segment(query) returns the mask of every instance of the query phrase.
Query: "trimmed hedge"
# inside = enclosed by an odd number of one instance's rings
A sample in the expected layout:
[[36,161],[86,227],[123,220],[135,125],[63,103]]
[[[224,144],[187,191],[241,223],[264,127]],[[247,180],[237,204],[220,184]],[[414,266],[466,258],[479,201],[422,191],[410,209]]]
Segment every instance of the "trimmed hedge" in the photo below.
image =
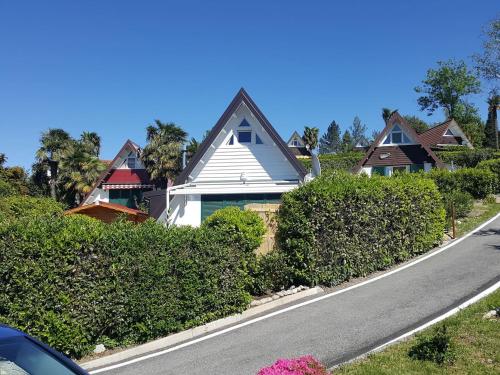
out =
[[500,157],[500,155],[498,151],[494,149],[471,149],[463,147],[457,150],[456,148],[451,148],[448,150],[440,151],[436,151],[437,156],[445,163],[450,165],[453,161],[454,166],[472,168],[477,166],[481,161],[492,159]]
[[70,356],[78,358],[86,354],[99,342],[109,347],[143,342],[241,311],[249,304],[250,297],[245,288],[246,279],[242,269],[240,249],[219,241],[219,232],[209,228],[168,228],[150,221],[140,224],[121,221],[109,225],[81,215],[63,217],[55,216],[48,220],[43,216],[4,221],[0,227],[0,284],[2,288],[0,295],[0,322],[20,328]]
[[363,276],[375,271],[383,269],[429,250],[442,239],[445,225],[445,213],[440,195],[434,183],[430,179],[418,178],[413,175],[402,175],[394,178],[355,176],[344,173],[333,173],[332,175],[320,177],[307,184],[283,195],[283,203],[278,214],[278,238],[281,249],[286,255],[288,264],[293,270],[292,278],[295,285],[302,284],[314,285],[318,284],[335,285],[354,277]]
[[499,159],[495,159],[487,160],[480,162],[477,166],[478,169],[481,169],[488,170],[494,174],[495,174],[497,182],[496,183],[496,192],[499,193],[500,191],[500,157]]
[[450,171],[442,169],[434,169],[424,175],[432,179],[433,179],[442,194],[451,193],[455,191],[460,191],[468,193],[477,199],[482,199],[495,191],[496,181],[495,175],[490,170],[475,168],[464,168],[454,171]]
[[36,197],[15,195],[7,197],[0,198],[0,219],[4,218],[8,219],[31,218],[41,216],[49,217],[60,216],[62,215],[64,206],[60,203],[50,198],[42,198]]
[[[353,151],[349,152],[334,154],[323,154],[319,155],[319,160],[321,165],[322,173],[328,173],[329,171],[340,170],[349,171],[353,169],[364,156],[366,154],[363,152]],[[307,170],[312,169],[312,164],[310,159],[298,159],[303,163]]]

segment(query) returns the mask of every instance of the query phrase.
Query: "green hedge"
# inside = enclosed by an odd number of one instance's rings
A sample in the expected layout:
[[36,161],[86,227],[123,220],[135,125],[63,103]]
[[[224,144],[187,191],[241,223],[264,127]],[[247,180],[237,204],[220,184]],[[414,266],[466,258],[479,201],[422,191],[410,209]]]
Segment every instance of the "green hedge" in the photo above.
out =
[[483,169],[491,171],[496,177],[497,182],[496,183],[496,189],[495,189],[497,193],[500,193],[500,158],[496,159],[487,160],[480,162],[477,166],[478,169]]
[[79,215],[65,217],[56,215],[49,220],[45,217],[35,217],[4,221],[0,227],[0,321],[19,328],[39,338],[62,352],[77,358],[88,353],[98,342],[111,346],[138,343],[184,329],[243,310],[251,299],[245,288],[246,279],[242,269],[240,249],[218,240],[220,233],[208,228],[168,228],[150,221],[138,225],[123,221],[107,224]]
[[452,164],[452,161],[455,166],[472,168],[477,166],[481,161],[492,159],[500,157],[500,155],[498,151],[494,149],[471,149],[463,147],[457,150],[456,148],[452,148],[442,151],[436,151],[437,156],[446,164]]
[[[323,173],[327,173],[330,171],[338,170],[342,170],[349,171],[353,169],[364,156],[364,152],[352,151],[353,152],[348,152],[336,154],[323,154],[319,155],[319,159]],[[308,170],[312,168],[310,159],[300,159],[306,168]]]
[[0,218],[11,219],[18,219],[22,217],[31,218],[38,216],[47,216],[45,217],[62,216],[64,206],[60,203],[50,198],[44,198],[14,195],[12,196],[0,198]]
[[450,193],[456,191],[460,191],[468,193],[477,199],[482,199],[495,191],[496,181],[496,177],[490,170],[475,168],[464,168],[454,171],[450,171],[443,169],[434,169],[427,173],[426,176],[434,180],[441,193]]
[[384,269],[396,263],[427,251],[440,242],[444,232],[445,218],[441,197],[435,185],[431,180],[408,175],[393,178],[356,176],[345,173],[334,173],[329,176],[323,176],[284,195],[283,202],[278,215],[278,239],[281,249],[286,255],[288,264],[293,270],[292,279],[295,285],[303,283],[311,285],[320,284],[335,285],[351,278],[366,275],[374,271]]

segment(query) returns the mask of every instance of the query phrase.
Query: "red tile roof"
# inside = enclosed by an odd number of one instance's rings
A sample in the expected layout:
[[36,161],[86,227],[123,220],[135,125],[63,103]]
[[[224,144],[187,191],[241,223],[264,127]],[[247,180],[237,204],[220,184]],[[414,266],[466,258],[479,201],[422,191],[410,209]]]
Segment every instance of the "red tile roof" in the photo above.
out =
[[385,146],[376,148],[365,163],[364,165],[371,166],[393,166],[417,164],[430,163],[434,164],[434,160],[428,154],[426,150],[419,145],[404,145],[400,146]]
[[102,181],[103,183],[110,184],[151,184],[148,176],[146,170],[142,169],[115,169],[110,171],[110,175]]
[[443,137],[448,128],[451,123],[451,119],[444,122],[427,130],[419,135],[421,142],[429,146],[433,146],[447,142],[446,144],[450,143],[451,144],[457,144],[457,143],[454,137]]

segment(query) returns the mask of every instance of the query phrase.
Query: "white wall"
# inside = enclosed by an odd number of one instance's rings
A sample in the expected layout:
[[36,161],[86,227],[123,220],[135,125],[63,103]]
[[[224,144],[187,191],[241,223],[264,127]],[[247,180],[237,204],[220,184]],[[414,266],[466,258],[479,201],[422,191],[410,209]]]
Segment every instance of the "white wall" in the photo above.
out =
[[[174,195],[170,202],[170,210],[171,214],[170,219],[170,223],[175,223],[175,225],[190,225],[196,227],[200,226],[201,222],[201,195]],[[161,222],[165,222],[166,218],[166,211],[164,211],[158,221]]]
[[371,166],[366,166],[361,169],[360,174],[364,173],[369,176],[371,176],[372,168]]
[[[245,171],[248,181],[267,180],[290,180],[299,179],[299,175],[257,120],[246,106],[242,103],[231,118],[198,164],[191,173],[191,177],[194,182],[239,181],[241,173]],[[238,126],[244,118],[250,123],[253,137],[251,144],[239,144],[237,138]],[[255,132],[259,135],[264,144],[255,144]],[[234,135],[234,145],[226,144],[231,136]]]
[[96,188],[92,193],[87,199],[84,204],[91,204],[97,201],[100,201],[109,202],[109,191],[104,189]]

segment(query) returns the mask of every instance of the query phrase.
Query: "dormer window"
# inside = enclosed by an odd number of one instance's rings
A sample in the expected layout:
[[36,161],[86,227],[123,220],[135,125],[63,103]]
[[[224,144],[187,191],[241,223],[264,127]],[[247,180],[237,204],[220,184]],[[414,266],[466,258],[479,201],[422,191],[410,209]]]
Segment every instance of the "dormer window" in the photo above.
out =
[[291,141],[292,145],[292,146],[296,147],[300,147],[300,141],[297,139],[293,139],[292,143]]
[[127,160],[127,167],[130,169],[135,169],[136,167],[136,158],[134,157],[128,157]]
[[406,144],[411,143],[411,142],[407,135],[402,131],[400,127],[396,124],[388,135],[383,143],[386,144]]
[[446,134],[445,132],[445,136],[454,136],[454,135],[450,129],[447,129]]

